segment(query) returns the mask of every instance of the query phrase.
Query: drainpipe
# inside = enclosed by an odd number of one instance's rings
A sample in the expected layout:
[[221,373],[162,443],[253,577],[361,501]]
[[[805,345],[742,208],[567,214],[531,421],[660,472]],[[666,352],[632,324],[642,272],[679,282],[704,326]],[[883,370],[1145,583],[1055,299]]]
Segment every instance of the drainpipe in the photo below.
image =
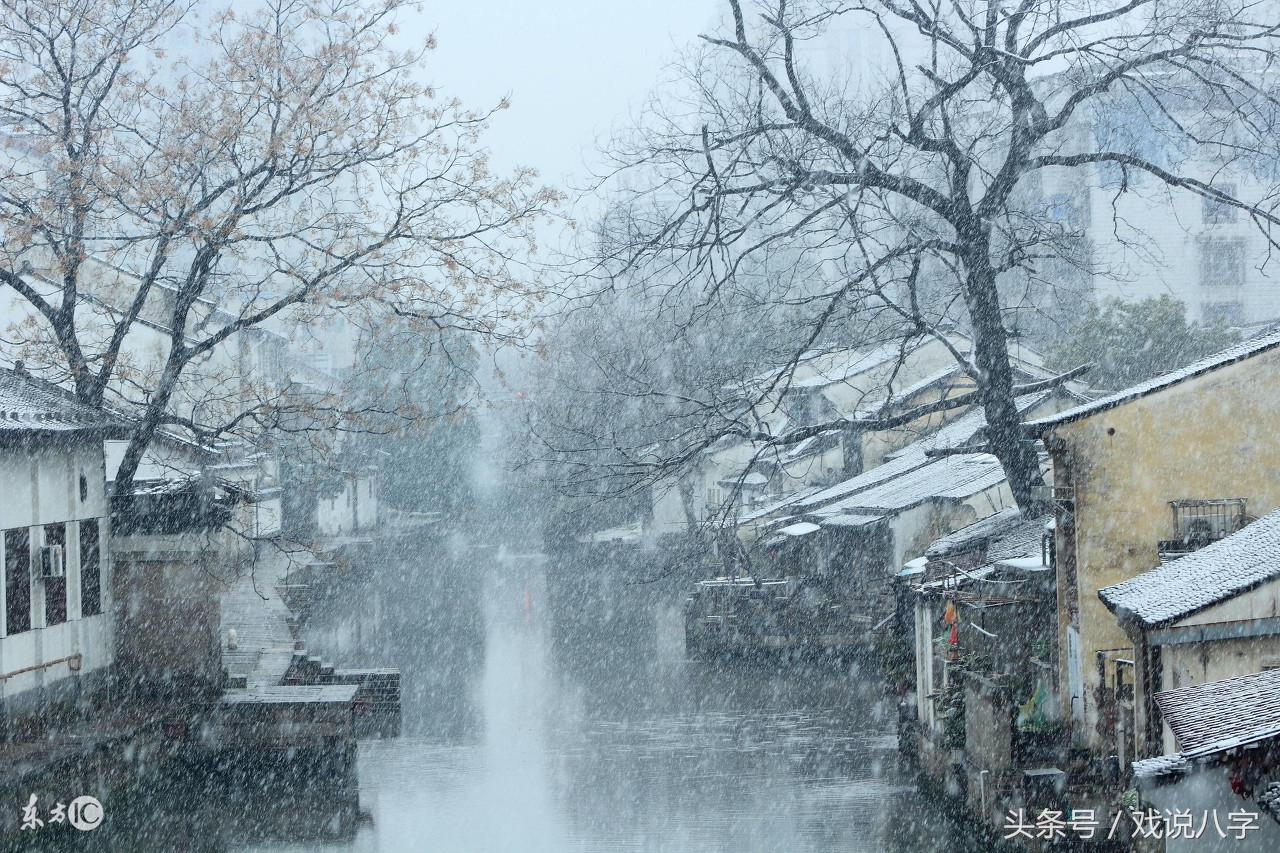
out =
[[982,769],[979,774],[980,800],[980,814],[984,827],[987,822],[987,817],[985,801],[985,776],[989,771],[986,769]]

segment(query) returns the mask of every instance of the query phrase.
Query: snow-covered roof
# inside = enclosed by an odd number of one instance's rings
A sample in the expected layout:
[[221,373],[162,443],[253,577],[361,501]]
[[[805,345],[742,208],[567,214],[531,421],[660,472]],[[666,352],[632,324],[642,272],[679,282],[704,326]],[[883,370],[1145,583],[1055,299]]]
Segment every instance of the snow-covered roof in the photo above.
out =
[[788,448],[781,455],[781,462],[785,465],[826,452],[839,445],[840,431],[833,429],[805,439]]
[[1201,684],[1155,694],[1155,701],[1178,742],[1181,757],[1195,759],[1280,736],[1280,668]]
[[1092,402],[1028,423],[1029,428],[1041,431],[1050,427],[1079,420],[1143,397],[1195,377],[1229,365],[1280,346],[1280,332],[1275,332],[1236,345],[1180,369],[1163,374]]
[[809,522],[802,521],[780,529],[777,533],[792,537],[798,537],[807,535],[816,532],[821,529],[819,525]]
[[803,510],[819,507],[846,496],[861,492],[934,462],[935,458],[925,454],[928,449],[952,449],[970,442],[976,433],[985,426],[985,417],[980,410],[974,409],[932,435],[914,442],[889,461],[830,487],[807,489],[762,509],[748,518],[766,515],[788,507]]
[[[860,493],[929,465],[937,464],[938,457],[927,455],[931,450],[952,450],[971,444],[986,426],[985,412],[975,406],[960,417],[945,425],[935,432],[916,441],[889,456],[887,461],[856,476],[829,487],[810,487],[780,499],[743,516],[742,522],[746,523],[774,515],[780,511],[789,509],[792,514],[808,513],[846,497]],[[1020,412],[1026,412],[1048,399],[1054,392],[1043,391],[1021,396],[1016,401]]]
[[1136,622],[1148,628],[1166,625],[1274,579],[1280,578],[1280,510],[1276,510],[1231,535],[1171,562],[1117,584],[1099,589],[1098,595],[1107,607],[1123,621]]
[[768,548],[777,546],[789,540],[807,536],[820,530],[822,528],[817,524],[805,521],[799,521],[781,528],[760,543],[760,547]]
[[1016,508],[1008,508],[934,541],[921,560],[932,562],[979,549],[986,550],[983,564],[964,568],[945,563],[945,574],[921,585],[920,589],[927,591],[954,588],[956,584],[986,579],[996,575],[1008,575],[1010,569],[1015,576],[1024,578],[1033,573],[1048,571],[1042,551],[1042,540],[1049,515],[1025,519]]
[[934,541],[927,550],[925,556],[930,559],[940,559],[951,555],[974,550],[1002,535],[1006,534],[1023,523],[1021,512],[1017,507],[1009,507],[963,528],[943,536]]
[[1191,763],[1180,753],[1173,754],[1135,761],[1131,765],[1135,780],[1150,779],[1156,779],[1173,775],[1180,775],[1190,771]]
[[858,527],[870,525],[882,520],[884,516],[878,515],[841,514],[821,519],[821,527]]
[[62,433],[86,431],[121,431],[124,425],[100,410],[79,403],[61,389],[14,370],[0,369],[0,435],[12,435],[18,433]]
[[722,487],[732,489],[740,487],[746,489],[759,488],[768,484],[768,477],[760,472],[751,472],[743,476],[736,475],[724,478],[718,481],[718,485]]
[[904,347],[900,342],[890,342],[868,350],[848,352],[848,360],[838,362],[812,376],[790,382],[790,388],[819,388],[846,381],[883,365],[897,362],[904,353],[910,353],[929,342],[925,340],[913,346]]
[[874,417],[882,411],[904,403],[922,391],[961,373],[960,364],[952,364],[904,388],[895,390],[890,397],[872,403],[857,412],[856,417],[863,418],[869,418]]
[[789,495],[784,496],[748,513],[744,514],[741,519],[741,523],[753,522],[772,515],[788,507],[803,497],[815,495],[825,489],[821,486],[809,486],[804,489]]
[[[797,380],[782,383],[779,387],[798,388],[815,388],[841,381],[885,363],[891,358],[896,359],[902,350],[900,343],[889,342],[858,348],[839,346],[822,349],[807,350],[798,356],[794,363],[775,368],[744,380],[738,387],[764,386],[776,382],[796,373],[809,373]],[[914,347],[908,347],[907,352],[913,351]]]
[[994,563],[1017,568],[1029,568],[1034,564],[1024,560],[1033,560],[1035,565],[1044,566],[1042,548],[1047,522],[1051,520],[1051,516],[1042,516],[1026,520],[988,545],[987,558]]
[[908,509],[930,499],[964,499],[997,485],[1005,480],[1004,470],[998,459],[990,454],[973,454],[949,456],[819,510],[817,515],[868,514],[882,514]]

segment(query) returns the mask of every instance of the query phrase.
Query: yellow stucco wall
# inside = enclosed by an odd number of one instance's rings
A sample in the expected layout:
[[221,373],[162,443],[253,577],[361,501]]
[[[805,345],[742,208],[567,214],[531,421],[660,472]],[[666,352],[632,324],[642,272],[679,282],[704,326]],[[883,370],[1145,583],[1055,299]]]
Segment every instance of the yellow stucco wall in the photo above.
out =
[[[1280,505],[1280,353],[1273,349],[1074,422],[1055,427],[1047,437],[1054,454],[1055,482],[1074,486],[1078,607],[1085,715],[1082,731],[1086,743],[1096,741],[1093,688],[1096,680],[1095,652],[1133,645],[1098,597],[1097,591],[1157,566],[1157,541],[1174,537],[1170,500],[1245,497],[1249,516],[1261,516]],[[1060,684],[1067,684],[1066,631],[1070,615],[1060,606]],[[1060,605],[1068,591],[1060,588]]]
[[[1170,690],[1262,671],[1272,665],[1280,654],[1280,637],[1273,635],[1192,644],[1168,645],[1162,647],[1162,682],[1159,689]],[[1180,749],[1170,728],[1166,722],[1162,727],[1161,744],[1164,755]]]

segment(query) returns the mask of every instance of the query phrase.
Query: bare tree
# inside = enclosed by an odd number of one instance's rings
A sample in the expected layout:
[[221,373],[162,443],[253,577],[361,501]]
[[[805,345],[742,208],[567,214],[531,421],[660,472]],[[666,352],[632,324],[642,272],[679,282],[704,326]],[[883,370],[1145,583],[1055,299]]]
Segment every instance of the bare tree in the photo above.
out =
[[[200,439],[278,429],[333,409],[320,423],[355,425],[362,412],[339,412],[332,394],[287,395],[278,371],[257,383],[245,377],[246,333],[271,327],[283,335],[339,312],[372,330],[392,316],[437,333],[444,328],[501,338],[520,336],[536,294],[512,260],[533,246],[532,222],[558,198],[524,170],[505,178],[491,174],[478,139],[494,110],[476,112],[438,96],[424,81],[424,60],[435,42],[407,52],[395,46],[400,0],[265,0],[246,11],[240,3],[195,26],[190,5],[179,0],[108,0],[104,2],[17,0],[0,5],[0,114],[4,123],[0,191],[0,280],[23,299],[29,313],[9,330],[29,366],[71,385],[84,403],[133,409],[139,422],[116,480],[117,491],[128,491],[146,448],[160,428],[182,429]],[[359,404],[378,416],[398,409],[395,399],[373,404],[365,393]],[[170,64],[163,51],[176,41],[187,56]]]
[[[786,361],[806,333],[803,314],[792,319],[772,297],[781,284],[767,269],[756,269],[709,311],[696,294],[676,289],[661,290],[634,281],[577,303],[551,320],[541,341],[543,356],[531,366],[527,394],[520,399],[523,421],[516,429],[531,435],[534,441],[520,446],[517,464],[543,468],[543,479],[566,497],[599,505],[645,497],[651,488],[672,489],[678,494],[690,529],[702,521],[700,498],[693,493],[688,465],[664,464],[699,446],[741,412],[742,402],[735,391],[745,376],[767,373]],[[632,519],[641,506],[628,506]]]
[[[1046,261],[1068,257],[1072,226],[1054,219],[1037,198],[1037,183],[1074,171],[1113,170],[1121,194],[1139,177],[1244,212],[1274,245],[1274,195],[1237,193],[1215,182],[1214,172],[1236,167],[1262,177],[1275,170],[1269,130],[1274,127],[1273,65],[1280,17],[1271,2],[1168,3],[1151,0],[1027,0],[964,2],[777,0],[755,4],[729,0],[723,31],[703,36],[703,48],[685,62],[683,78],[656,96],[636,135],[613,148],[624,181],[616,209],[598,229],[606,250],[595,273],[607,282],[649,275],[697,295],[708,307],[736,288],[748,260],[786,248],[828,274],[805,290],[781,289],[776,302],[809,311],[809,331],[794,354],[822,339],[834,317],[879,315],[906,336],[941,336],[947,320],[958,322],[972,337],[972,351],[952,350],[978,390],[934,403],[932,409],[978,404],[986,411],[988,449],[1001,460],[1018,504],[1030,509],[1040,477],[1035,448],[1020,426],[1015,396],[1033,386],[1018,386],[1010,361],[1009,291],[1027,286],[1034,301],[1050,286],[1042,272]],[[685,403],[719,411],[714,424],[655,465],[680,465],[727,435],[776,446],[825,431],[881,429],[919,417],[923,409],[872,419],[841,419],[775,434],[762,427],[761,405],[775,405],[786,371],[747,394],[746,405],[731,410],[716,399]],[[887,62],[855,88],[817,72],[812,47],[835,23],[877,35]]]

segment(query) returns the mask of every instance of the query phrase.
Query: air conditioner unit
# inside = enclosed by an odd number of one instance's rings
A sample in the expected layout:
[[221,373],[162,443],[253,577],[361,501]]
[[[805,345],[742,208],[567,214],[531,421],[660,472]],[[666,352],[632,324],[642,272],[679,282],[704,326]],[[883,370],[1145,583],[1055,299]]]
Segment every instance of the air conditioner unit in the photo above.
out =
[[38,578],[43,579],[60,578],[65,576],[65,566],[64,547],[60,545],[52,545],[50,546],[43,546],[39,549],[38,572]]

